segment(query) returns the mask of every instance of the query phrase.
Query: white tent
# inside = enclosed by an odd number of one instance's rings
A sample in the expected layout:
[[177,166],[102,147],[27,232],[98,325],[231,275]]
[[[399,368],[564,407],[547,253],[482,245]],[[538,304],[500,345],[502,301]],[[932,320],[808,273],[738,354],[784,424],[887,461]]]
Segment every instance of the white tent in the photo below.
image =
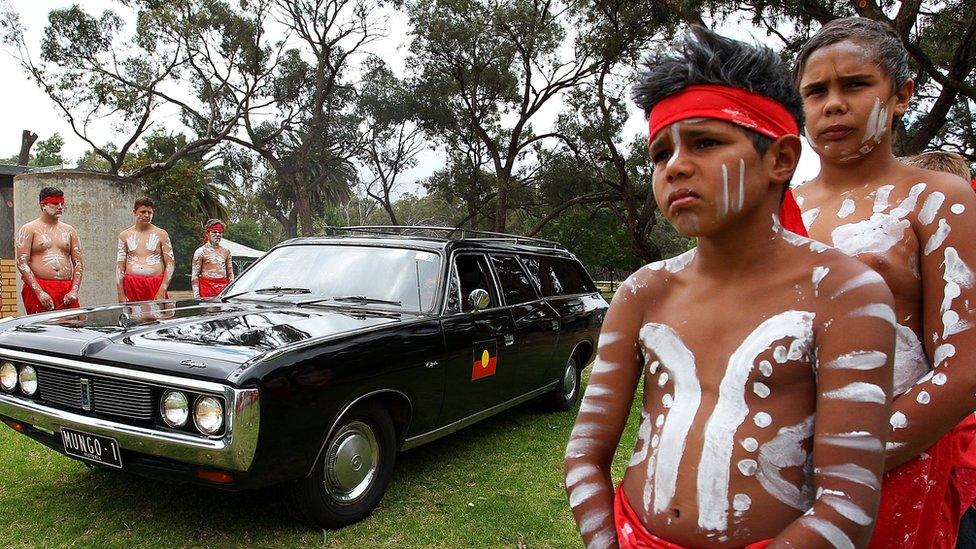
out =
[[220,245],[228,249],[234,258],[246,258],[254,260],[263,256],[265,252],[260,251],[232,241],[226,238],[221,238]]

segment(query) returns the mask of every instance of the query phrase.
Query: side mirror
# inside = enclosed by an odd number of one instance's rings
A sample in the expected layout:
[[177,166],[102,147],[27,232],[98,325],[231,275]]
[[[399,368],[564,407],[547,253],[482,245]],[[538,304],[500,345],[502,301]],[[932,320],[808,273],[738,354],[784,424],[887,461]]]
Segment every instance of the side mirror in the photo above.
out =
[[472,311],[479,311],[487,308],[490,300],[488,292],[483,289],[475,289],[468,295],[468,303]]

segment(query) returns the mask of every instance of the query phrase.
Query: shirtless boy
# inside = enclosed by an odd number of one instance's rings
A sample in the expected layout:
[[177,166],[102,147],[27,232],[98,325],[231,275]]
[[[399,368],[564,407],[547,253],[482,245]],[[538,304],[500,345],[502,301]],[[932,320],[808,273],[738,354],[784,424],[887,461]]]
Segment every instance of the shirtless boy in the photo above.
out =
[[950,481],[952,469],[960,466],[960,447],[968,446],[973,434],[953,428],[976,409],[976,370],[971,362],[976,354],[976,279],[972,270],[976,267],[976,199],[966,179],[901,163],[892,153],[892,126],[907,111],[914,84],[906,50],[891,26],[868,19],[856,17],[833,20],[822,27],[800,52],[794,73],[803,100],[808,140],[820,158],[821,170],[817,177],[796,189],[810,236],[862,261],[882,276],[894,295],[897,326],[893,409],[878,524],[871,548],[953,548],[959,511],[973,501],[973,493],[953,492],[961,487]]
[[175,269],[175,259],[170,239],[166,231],[153,225],[154,204],[151,199],[144,197],[136,200],[134,204],[133,213],[135,224],[120,233],[118,239],[117,268],[117,295],[120,303],[163,299],[167,297],[167,289]]
[[22,297],[26,313],[31,314],[46,311],[79,307],[78,294],[83,274],[83,263],[77,231],[72,226],[60,221],[65,203],[63,192],[59,188],[45,187],[39,193],[40,216],[22,226],[15,237],[15,252],[18,268],[23,280]]
[[[566,453],[566,494],[587,547],[863,547],[871,534],[877,503],[889,413],[894,325],[891,293],[877,274],[847,256],[782,229],[776,212],[800,155],[801,101],[776,53],[696,29],[668,50],[649,56],[633,95],[648,117],[653,192],[661,211],[681,234],[697,237],[698,247],[678,257],[648,265],[632,275],[616,293],[603,325],[595,364]],[[616,495],[609,472],[640,378],[644,379],[637,442]]]
[[216,219],[209,219],[204,226],[207,243],[196,250],[193,257],[191,272],[191,281],[194,297],[203,298],[216,296],[234,279],[234,275],[230,249],[220,246],[224,229],[223,221]]

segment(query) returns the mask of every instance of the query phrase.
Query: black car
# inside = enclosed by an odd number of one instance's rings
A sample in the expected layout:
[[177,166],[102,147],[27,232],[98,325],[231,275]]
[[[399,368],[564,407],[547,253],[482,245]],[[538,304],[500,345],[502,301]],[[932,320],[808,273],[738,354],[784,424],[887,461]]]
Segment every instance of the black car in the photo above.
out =
[[121,469],[159,479],[199,483],[235,490],[289,483],[299,509],[313,524],[332,528],[362,519],[378,504],[390,480],[397,452],[421,445],[538,396],[556,410],[569,410],[579,398],[580,370],[593,359],[598,331],[608,306],[578,260],[557,243],[502,234],[430,228],[355,227],[338,230],[334,236],[293,239],[276,246],[213,300],[157,301],[60,311],[0,321],[0,417],[7,425],[55,450],[94,466]]

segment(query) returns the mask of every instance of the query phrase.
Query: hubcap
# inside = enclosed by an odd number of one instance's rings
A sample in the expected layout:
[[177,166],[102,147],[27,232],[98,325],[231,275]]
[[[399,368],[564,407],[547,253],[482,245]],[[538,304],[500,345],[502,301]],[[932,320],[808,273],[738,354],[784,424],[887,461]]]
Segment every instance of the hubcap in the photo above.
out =
[[577,390],[577,372],[574,361],[570,360],[567,364],[562,383],[564,394],[567,400],[572,400],[575,398],[575,394]]
[[336,501],[346,504],[354,503],[367,492],[376,476],[379,463],[379,452],[377,439],[372,428],[364,422],[355,421],[343,426],[334,438],[328,450],[325,461],[324,485],[326,490]]

